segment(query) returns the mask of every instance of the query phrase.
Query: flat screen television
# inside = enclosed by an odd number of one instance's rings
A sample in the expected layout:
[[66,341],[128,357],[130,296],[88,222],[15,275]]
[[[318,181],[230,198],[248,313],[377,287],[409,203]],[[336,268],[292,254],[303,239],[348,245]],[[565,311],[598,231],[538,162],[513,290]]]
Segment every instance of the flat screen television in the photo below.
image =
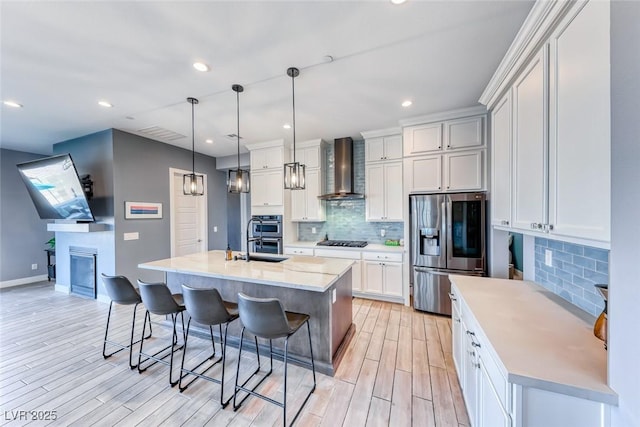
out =
[[17,165],[19,173],[26,186],[41,219],[55,219],[74,220],[78,222],[91,222],[95,220],[90,208],[80,179],[70,154],[64,154],[23,163]]

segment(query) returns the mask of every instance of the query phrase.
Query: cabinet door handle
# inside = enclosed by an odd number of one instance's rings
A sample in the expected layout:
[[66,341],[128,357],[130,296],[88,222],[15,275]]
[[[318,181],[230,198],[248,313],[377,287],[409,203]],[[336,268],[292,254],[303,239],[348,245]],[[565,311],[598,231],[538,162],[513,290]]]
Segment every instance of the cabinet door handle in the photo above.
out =
[[473,347],[479,348],[482,346],[479,343],[473,342],[471,343]]
[[448,293],[448,295],[450,299],[451,300],[453,301],[457,301],[457,299],[456,299],[454,294],[450,293]]
[[475,333],[471,331],[467,330],[466,332],[468,335],[475,336]]

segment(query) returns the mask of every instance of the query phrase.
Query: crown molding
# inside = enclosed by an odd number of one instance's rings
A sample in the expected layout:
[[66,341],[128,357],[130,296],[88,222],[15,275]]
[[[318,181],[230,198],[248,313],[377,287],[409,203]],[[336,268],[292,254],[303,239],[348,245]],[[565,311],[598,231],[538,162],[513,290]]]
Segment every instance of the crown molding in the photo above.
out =
[[400,120],[401,127],[404,127],[417,125],[440,121],[455,119],[486,114],[488,109],[483,105],[478,106],[469,107],[452,110],[421,116]]
[[546,41],[559,20],[571,9],[577,5],[585,3],[585,1],[547,0],[537,0],[526,19],[479,99],[480,103],[491,109],[505,90],[509,87],[521,68],[538,50]]

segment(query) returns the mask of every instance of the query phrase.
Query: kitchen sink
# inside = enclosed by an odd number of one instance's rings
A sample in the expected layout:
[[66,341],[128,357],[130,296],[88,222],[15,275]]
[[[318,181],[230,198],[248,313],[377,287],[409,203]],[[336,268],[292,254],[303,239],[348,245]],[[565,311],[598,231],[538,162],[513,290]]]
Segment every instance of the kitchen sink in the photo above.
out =
[[289,258],[283,257],[269,256],[251,255],[249,259],[251,261],[257,261],[275,263],[279,263]]

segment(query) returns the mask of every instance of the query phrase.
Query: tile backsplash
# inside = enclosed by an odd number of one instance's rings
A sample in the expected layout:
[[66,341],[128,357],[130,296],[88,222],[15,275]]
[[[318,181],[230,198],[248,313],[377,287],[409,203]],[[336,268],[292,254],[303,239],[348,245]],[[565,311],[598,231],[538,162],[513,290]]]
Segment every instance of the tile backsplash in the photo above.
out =
[[[602,297],[595,288],[594,284],[609,284],[609,251],[607,250],[541,238],[535,238],[535,281],[575,305],[595,316],[599,315],[604,307],[604,302]],[[552,251],[552,266],[546,266],[545,261],[545,250]]]
[[[323,239],[326,233],[331,240],[364,240],[371,243],[383,243],[387,239],[403,239],[403,222],[365,222],[365,200],[346,200],[344,201],[326,201],[326,222],[298,223],[298,239],[302,241],[317,241]],[[358,140],[353,142],[354,192],[365,194],[365,140]],[[327,169],[324,171],[326,191],[331,192],[334,188],[334,145],[329,143],[325,153]],[[385,229],[385,237],[381,236],[381,229]],[[312,233],[314,226],[317,233]]]

